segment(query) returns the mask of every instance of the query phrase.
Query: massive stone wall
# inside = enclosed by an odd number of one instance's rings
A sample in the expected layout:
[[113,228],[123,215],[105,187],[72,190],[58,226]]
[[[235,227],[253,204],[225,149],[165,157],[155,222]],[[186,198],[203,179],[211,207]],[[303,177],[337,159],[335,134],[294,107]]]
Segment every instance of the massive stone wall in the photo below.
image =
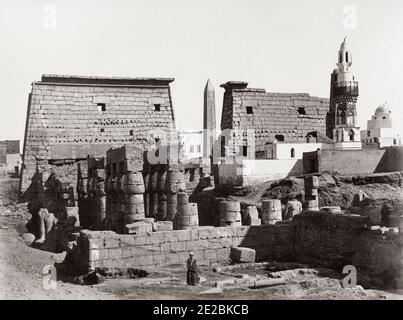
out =
[[326,113],[329,106],[329,100],[325,98],[313,97],[306,93],[269,93],[262,89],[255,89],[247,88],[247,82],[228,82],[220,86],[225,89],[221,123],[221,129],[240,129],[244,130],[251,129],[255,130],[255,152],[264,151],[264,145],[268,142],[273,142],[279,134],[284,137],[284,142],[306,142],[308,133],[314,131],[324,135],[326,133],[325,122]]
[[40,172],[45,172],[47,168],[47,160],[52,159],[85,159],[87,155],[98,156],[105,156],[106,150],[113,146],[119,146],[125,144],[133,144],[143,147],[155,144],[156,137],[161,143],[174,126],[174,117],[169,84],[175,79],[149,78],[111,78],[43,75],[41,81],[33,83],[28,105],[23,157],[23,164],[20,188],[23,193],[29,185],[37,167]]
[[257,259],[261,260],[270,257],[275,259],[283,257],[292,250],[291,224],[278,224],[255,227],[248,226],[232,227],[201,227],[189,230],[160,231],[142,235],[120,235],[110,231],[91,231],[85,230],[81,232],[78,240],[75,259],[82,268],[93,269],[97,267],[122,267],[157,266],[167,264],[183,264],[188,257],[190,251],[194,252],[196,258],[201,265],[210,265],[228,260],[231,247],[249,247],[257,250]]
[[85,230],[80,233],[74,253],[74,260],[83,270],[93,270],[98,267],[147,267],[168,264],[184,264],[190,251],[194,252],[199,264],[209,265],[229,260],[231,247],[246,247],[255,249],[257,262],[267,260],[301,262],[316,266],[330,267],[340,271],[346,265],[354,265],[358,271],[360,282],[364,275],[383,277],[396,280],[401,276],[403,239],[402,234],[394,229],[371,229],[368,218],[359,216],[318,212],[308,212],[296,216],[292,221],[278,222],[274,225],[227,227],[201,227],[189,230],[154,232],[142,235],[119,235],[110,231],[89,231]]

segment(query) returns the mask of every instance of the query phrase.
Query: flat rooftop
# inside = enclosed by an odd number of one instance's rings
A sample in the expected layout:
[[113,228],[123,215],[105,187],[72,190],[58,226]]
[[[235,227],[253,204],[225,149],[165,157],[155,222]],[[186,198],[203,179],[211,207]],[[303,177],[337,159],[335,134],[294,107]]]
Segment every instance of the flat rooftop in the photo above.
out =
[[134,86],[170,86],[168,85],[176,79],[172,78],[152,77],[115,77],[93,76],[66,75],[45,74],[41,78],[41,82],[47,83],[60,84],[100,85],[118,85],[127,86],[125,85]]

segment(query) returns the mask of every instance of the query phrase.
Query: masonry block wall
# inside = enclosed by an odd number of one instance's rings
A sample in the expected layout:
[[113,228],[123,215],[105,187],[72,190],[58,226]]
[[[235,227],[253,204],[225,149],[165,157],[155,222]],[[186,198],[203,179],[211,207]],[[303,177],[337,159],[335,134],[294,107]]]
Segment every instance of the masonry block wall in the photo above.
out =
[[211,265],[229,260],[231,247],[247,247],[255,249],[257,261],[288,261],[306,263],[313,266],[323,266],[333,268],[340,271],[346,265],[353,265],[363,274],[383,277],[386,275],[398,279],[403,267],[403,241],[402,232],[390,229],[385,233],[382,229],[370,230],[368,217],[317,212],[309,212],[295,216],[293,221],[279,222],[274,225],[227,227],[201,227],[191,230],[155,232],[142,235],[119,235],[111,231],[89,231],[85,230],[80,233],[74,253],[75,262],[85,271],[92,270],[98,267],[148,267],[169,264],[184,264],[191,250],[200,264]]
[[358,269],[372,272],[376,271],[396,268],[395,272],[399,266],[400,260],[399,237],[399,233],[394,231],[383,233],[380,229],[371,231],[368,227],[368,221],[367,217],[361,216],[355,216],[340,214],[335,215],[329,214],[323,214],[319,212],[311,212],[306,214],[296,216],[294,220],[295,227],[294,240],[294,247],[296,259],[301,262],[311,264],[319,264],[323,266],[339,269],[346,265],[353,265]]
[[23,155],[23,164],[20,189],[23,193],[27,189],[36,170],[38,161],[46,161],[50,159],[85,159],[87,155],[96,156],[105,156],[106,150],[113,146],[120,146],[126,144],[132,144],[143,147],[155,145],[157,139],[162,142],[165,137],[174,130],[174,115],[169,84],[175,79],[165,78],[111,78],[44,75],[40,81],[33,83],[28,105]]
[[228,260],[231,247],[249,247],[257,250],[257,259],[262,261],[266,258],[279,259],[292,252],[292,232],[290,223],[264,226],[220,227],[200,227],[196,229],[154,232],[143,235],[120,235],[110,231],[81,231],[78,241],[75,260],[83,269],[92,270],[97,267],[122,267],[120,268],[155,266],[167,264],[183,264],[188,257],[190,251],[194,252],[196,258],[201,265],[210,265]]
[[264,145],[268,142],[272,142],[276,139],[284,139],[284,142],[306,142],[308,133],[315,131],[325,136],[326,132],[325,120],[329,105],[329,99],[325,98],[313,97],[306,93],[269,93],[262,89],[257,89],[247,88],[247,83],[230,81],[220,86],[225,89],[221,123],[221,129],[241,129],[245,130],[250,129],[255,129],[255,152],[264,151]]

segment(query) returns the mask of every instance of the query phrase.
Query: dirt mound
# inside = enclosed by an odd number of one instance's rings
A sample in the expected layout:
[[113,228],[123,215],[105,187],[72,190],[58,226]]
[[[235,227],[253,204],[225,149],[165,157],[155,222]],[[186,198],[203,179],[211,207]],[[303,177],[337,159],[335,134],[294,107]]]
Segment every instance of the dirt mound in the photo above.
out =
[[[370,200],[369,205],[374,206],[381,206],[385,204],[395,204],[403,201],[402,175],[399,171],[398,173],[387,173],[362,176],[336,176],[328,174],[322,174],[319,178],[320,185],[319,190],[319,206],[339,206],[343,209],[350,207],[353,199],[353,196],[361,190],[369,196]],[[272,182],[262,194],[260,200],[272,198],[277,198],[281,199],[283,203],[287,202],[288,196],[293,194],[300,198],[302,197],[304,190],[303,178],[296,178],[292,177]]]
[[[354,195],[362,191],[370,198],[368,202],[368,206],[379,206],[390,205],[394,207],[403,206],[402,172],[393,172],[387,173],[356,176],[341,176],[325,173],[319,176],[319,206],[338,206],[344,209],[351,207]],[[190,197],[190,201],[198,203],[200,225],[219,225],[219,211],[218,204],[220,199],[224,199],[241,202],[241,210],[243,214],[249,205],[255,205],[261,212],[261,201],[267,199],[280,199],[284,206],[292,193],[301,202],[304,196],[304,183],[303,178],[293,177],[267,182],[259,185],[241,187],[224,185],[219,185],[201,190],[195,190]]]

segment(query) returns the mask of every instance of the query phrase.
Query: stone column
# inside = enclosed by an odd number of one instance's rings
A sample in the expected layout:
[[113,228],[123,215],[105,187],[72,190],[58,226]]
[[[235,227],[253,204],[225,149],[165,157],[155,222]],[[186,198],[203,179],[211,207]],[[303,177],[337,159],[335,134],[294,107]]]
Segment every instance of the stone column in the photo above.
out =
[[242,224],[241,213],[240,202],[234,201],[221,201],[219,205],[220,207],[220,226],[241,226]]
[[149,198],[150,196],[149,205],[149,217],[157,217],[158,215],[158,199],[157,184],[157,180],[158,174],[157,165],[152,165],[150,169],[149,178],[149,185],[148,183],[149,191]]
[[262,224],[266,224],[265,225],[269,224],[273,225],[277,222],[282,220],[281,201],[278,199],[270,199],[266,200],[262,200]]
[[85,173],[81,165],[79,163],[78,172],[77,189],[78,199],[78,203],[80,219],[81,225],[85,228],[89,228],[89,218],[88,211],[89,213],[88,196],[88,169],[86,173]]
[[124,225],[130,224],[137,221],[145,219],[144,199],[145,185],[144,187],[143,177],[141,172],[126,172],[124,179],[125,179],[124,186],[125,210]]
[[318,211],[319,209],[318,189],[319,187],[319,177],[317,176],[309,175],[304,177],[304,182],[305,200],[303,204],[304,211],[311,210]]
[[173,165],[169,165],[165,183],[165,192],[167,196],[167,213],[166,220],[173,221],[177,212],[177,202],[178,204],[177,196],[177,192],[186,192],[186,184],[184,178],[184,166],[180,164]]
[[95,169],[95,193],[96,199],[95,203],[96,207],[96,213],[95,226],[96,230],[103,230],[106,226],[106,203],[105,180],[105,171],[102,169]]
[[119,212],[118,187],[118,178],[117,167],[116,163],[112,163],[111,166],[111,174],[108,187],[109,192],[110,196],[109,201],[110,199],[110,206],[111,226],[111,230],[116,231],[117,231],[118,228],[119,218],[118,210]]
[[151,179],[150,176],[151,166],[148,164],[144,164],[143,168],[143,172],[144,190],[145,190],[144,197],[144,205],[145,217],[152,217],[154,216],[150,214],[151,210],[150,207],[151,203],[150,188]]
[[175,230],[184,230],[196,228],[199,224],[197,203],[189,203],[188,195],[184,192],[179,192],[177,195],[178,204],[177,207],[177,213],[173,221],[173,225]]
[[158,221],[162,221],[166,219],[167,213],[167,197],[165,192],[165,188],[167,169],[167,165],[163,164],[159,164],[161,165],[158,165],[157,186],[158,198],[158,212],[157,217],[156,217]]

